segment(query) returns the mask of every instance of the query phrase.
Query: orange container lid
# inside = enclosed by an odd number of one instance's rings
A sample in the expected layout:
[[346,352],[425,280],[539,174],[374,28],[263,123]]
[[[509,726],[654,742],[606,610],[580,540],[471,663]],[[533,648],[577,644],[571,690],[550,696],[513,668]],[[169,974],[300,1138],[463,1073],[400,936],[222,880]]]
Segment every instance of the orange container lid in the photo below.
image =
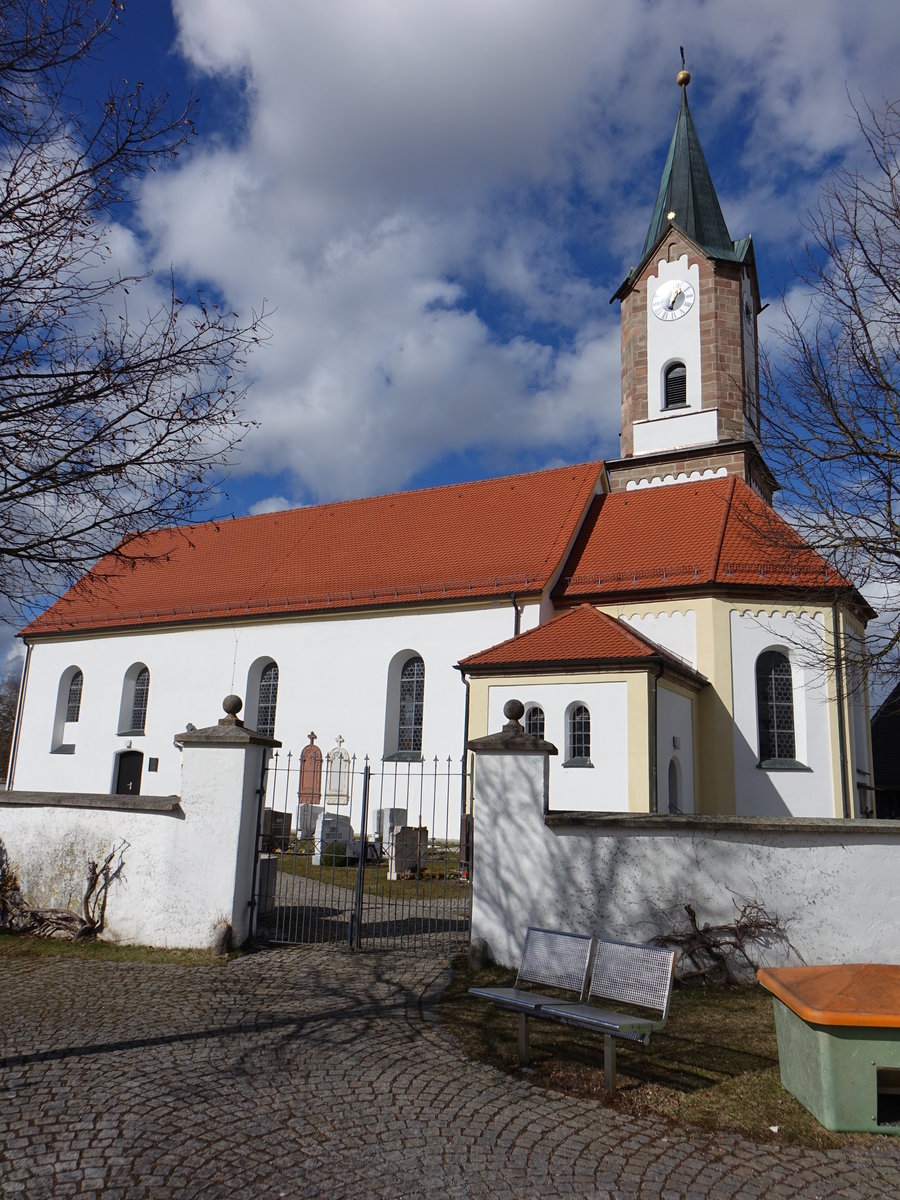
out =
[[900,1028],[900,965],[859,963],[851,964],[774,968],[760,968],[757,972],[758,982],[804,1020],[821,1025]]

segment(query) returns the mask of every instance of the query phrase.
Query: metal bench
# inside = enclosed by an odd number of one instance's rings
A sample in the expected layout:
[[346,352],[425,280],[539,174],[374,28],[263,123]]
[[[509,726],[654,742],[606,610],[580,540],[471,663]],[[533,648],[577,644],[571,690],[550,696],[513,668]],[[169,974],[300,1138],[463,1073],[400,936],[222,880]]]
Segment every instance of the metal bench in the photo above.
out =
[[[675,951],[651,946],[598,940],[587,999],[585,1003],[552,1002],[541,1007],[539,1016],[604,1034],[604,1081],[606,1090],[611,1093],[615,1087],[616,1063],[616,1036],[648,1044],[651,1034],[663,1028],[667,1021],[676,957]],[[648,1017],[620,1012],[591,1003],[595,1000],[624,1004],[654,1014]]]
[[554,988],[574,994],[579,1002],[584,998],[590,964],[593,939],[587,935],[533,928],[527,930],[522,956],[514,988],[470,988],[468,993],[488,1000],[497,1006],[519,1014],[519,1058],[522,1066],[529,1064],[529,1017],[541,1017],[545,1005],[558,1005],[560,1000],[522,986],[523,984]]

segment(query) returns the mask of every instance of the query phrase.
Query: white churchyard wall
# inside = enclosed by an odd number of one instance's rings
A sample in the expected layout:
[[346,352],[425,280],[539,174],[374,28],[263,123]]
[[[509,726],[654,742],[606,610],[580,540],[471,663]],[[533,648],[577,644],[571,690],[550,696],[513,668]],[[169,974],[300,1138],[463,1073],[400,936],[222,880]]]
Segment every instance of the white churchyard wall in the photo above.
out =
[[549,780],[545,754],[476,753],[472,938],[484,938],[497,961],[511,966],[519,961],[526,929],[533,925],[641,942],[685,923],[684,903],[693,904],[700,923],[731,922],[745,901],[757,901],[781,921],[788,939],[754,947],[762,964],[777,965],[802,960],[807,963],[900,962],[900,928],[894,918],[900,889],[896,867],[900,841],[900,822],[650,816],[545,816]]
[[100,862],[114,850],[113,868],[122,860],[122,873],[109,887],[104,940],[170,947],[210,948],[224,925],[230,925],[235,945],[244,942],[250,933],[253,863],[258,815],[258,789],[263,755],[272,745],[271,739],[253,738],[224,723],[193,735],[197,744],[185,745],[180,794],[161,799],[40,793],[0,793],[0,836],[25,899],[34,907],[57,907],[80,912],[89,861]]

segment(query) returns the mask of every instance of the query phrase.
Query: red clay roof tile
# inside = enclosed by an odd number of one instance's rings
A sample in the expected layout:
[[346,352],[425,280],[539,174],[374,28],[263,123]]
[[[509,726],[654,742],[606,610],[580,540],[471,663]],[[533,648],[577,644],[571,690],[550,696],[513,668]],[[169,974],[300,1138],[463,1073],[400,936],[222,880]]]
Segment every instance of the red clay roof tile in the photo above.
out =
[[596,462],[531,473],[196,525],[151,534],[130,548],[126,560],[107,557],[22,632],[27,636],[241,616],[354,609],[500,595],[541,595],[558,571],[598,486],[603,464]]
[[830,590],[847,587],[846,581],[741,479],[730,477],[692,483],[642,489],[596,497],[554,593],[555,602],[579,601],[619,595],[713,585],[735,585],[782,589]]

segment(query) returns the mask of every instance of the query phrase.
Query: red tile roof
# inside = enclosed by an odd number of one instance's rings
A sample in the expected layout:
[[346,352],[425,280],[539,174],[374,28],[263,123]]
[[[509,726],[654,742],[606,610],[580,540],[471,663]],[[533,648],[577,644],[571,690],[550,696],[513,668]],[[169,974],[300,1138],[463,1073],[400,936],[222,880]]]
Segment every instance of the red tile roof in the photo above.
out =
[[848,587],[847,582],[741,479],[732,477],[699,482],[647,488],[596,497],[554,593],[554,602],[567,602],[716,585],[784,590],[827,591]]
[[542,625],[461,660],[460,667],[468,672],[481,673],[493,668],[501,670],[536,668],[583,669],[609,663],[646,663],[663,660],[684,673],[702,679],[689,665],[629,628],[625,623],[599,611],[589,604],[583,604]]
[[23,631],[26,636],[228,618],[378,607],[400,604],[508,595],[540,595],[555,577],[595,493],[603,466],[597,462],[524,474],[198,525],[152,534],[130,547],[125,558],[107,557]]

